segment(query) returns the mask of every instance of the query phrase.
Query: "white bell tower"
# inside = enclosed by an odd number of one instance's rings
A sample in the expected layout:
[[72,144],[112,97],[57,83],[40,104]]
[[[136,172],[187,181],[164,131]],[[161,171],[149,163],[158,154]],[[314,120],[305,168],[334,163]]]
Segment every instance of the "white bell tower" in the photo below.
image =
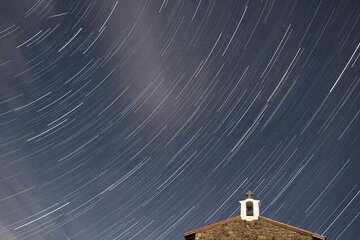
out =
[[258,220],[258,216],[260,215],[260,200],[254,200],[253,197],[253,193],[250,191],[249,191],[246,193],[247,197],[245,200],[240,201],[240,216],[242,220],[250,221],[257,220]]

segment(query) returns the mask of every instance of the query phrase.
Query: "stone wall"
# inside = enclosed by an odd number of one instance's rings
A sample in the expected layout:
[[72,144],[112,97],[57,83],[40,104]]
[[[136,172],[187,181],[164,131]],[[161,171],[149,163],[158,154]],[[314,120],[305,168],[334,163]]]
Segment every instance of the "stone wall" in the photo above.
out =
[[304,236],[296,232],[291,231],[287,229],[259,220],[250,222],[237,219],[237,220],[221,224],[209,229],[205,229],[201,231],[196,233],[195,240],[260,240],[312,240],[313,238],[309,236]]

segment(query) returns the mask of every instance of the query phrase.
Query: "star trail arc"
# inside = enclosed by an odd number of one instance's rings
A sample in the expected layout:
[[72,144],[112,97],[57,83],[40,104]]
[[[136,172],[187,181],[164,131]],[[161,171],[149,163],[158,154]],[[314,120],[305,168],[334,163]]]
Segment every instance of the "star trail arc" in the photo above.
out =
[[359,61],[360,51],[360,4],[356,1],[213,1],[127,1],[15,0],[2,3],[0,14],[0,239],[51,239],[183,239],[182,232],[240,214],[238,201],[251,189],[262,204],[262,215],[326,235],[330,239],[355,239],[359,237],[359,209],[360,81]]

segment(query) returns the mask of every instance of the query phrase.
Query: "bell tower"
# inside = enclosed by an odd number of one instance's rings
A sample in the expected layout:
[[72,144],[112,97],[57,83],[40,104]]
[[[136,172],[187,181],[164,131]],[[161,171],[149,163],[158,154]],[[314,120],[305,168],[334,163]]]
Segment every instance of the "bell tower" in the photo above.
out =
[[257,220],[258,220],[258,216],[260,215],[260,200],[254,200],[253,197],[253,193],[250,191],[249,190],[246,194],[247,198],[244,200],[240,201],[240,216],[242,220],[250,221]]

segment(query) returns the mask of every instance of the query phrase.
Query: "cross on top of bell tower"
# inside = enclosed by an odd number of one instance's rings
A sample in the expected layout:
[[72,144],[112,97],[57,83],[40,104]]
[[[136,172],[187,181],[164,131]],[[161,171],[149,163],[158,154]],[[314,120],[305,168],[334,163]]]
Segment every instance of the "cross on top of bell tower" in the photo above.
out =
[[253,192],[249,191],[246,193],[247,198],[249,198],[253,199]]

